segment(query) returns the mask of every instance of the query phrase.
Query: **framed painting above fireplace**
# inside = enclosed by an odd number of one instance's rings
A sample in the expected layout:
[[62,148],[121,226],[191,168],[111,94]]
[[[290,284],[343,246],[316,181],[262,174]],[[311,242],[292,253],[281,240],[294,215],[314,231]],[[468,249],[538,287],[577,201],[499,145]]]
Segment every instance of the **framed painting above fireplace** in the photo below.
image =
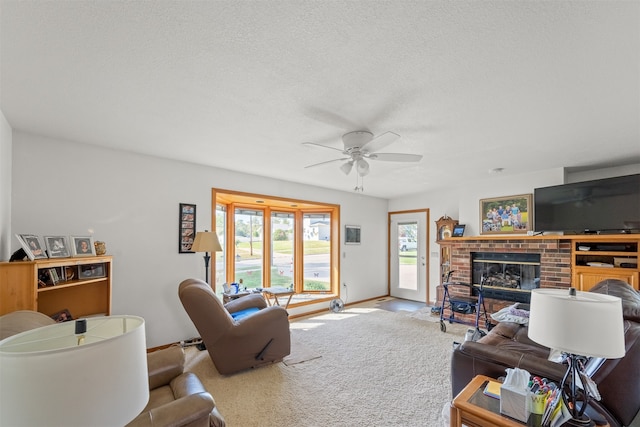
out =
[[518,195],[484,199],[480,199],[480,226],[481,234],[513,234],[520,233],[525,234],[532,230],[533,219],[532,204],[532,194]]

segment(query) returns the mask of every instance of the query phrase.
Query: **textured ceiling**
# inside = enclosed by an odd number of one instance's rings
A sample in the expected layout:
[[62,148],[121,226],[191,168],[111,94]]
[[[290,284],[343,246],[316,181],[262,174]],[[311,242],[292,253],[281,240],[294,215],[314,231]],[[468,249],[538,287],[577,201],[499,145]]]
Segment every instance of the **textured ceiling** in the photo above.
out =
[[383,151],[420,154],[425,157],[418,164],[371,162],[371,173],[364,180],[365,194],[388,198],[486,178],[489,168],[505,168],[504,175],[561,167],[605,167],[640,162],[640,2],[634,1],[219,1],[1,1],[1,108],[12,128],[58,138],[241,171],[276,178],[349,191],[356,185],[355,175],[344,176],[337,163],[306,170],[303,166],[340,157],[338,152],[302,146],[306,140],[341,148],[340,136],[346,132],[365,128],[377,135],[390,130],[402,137]]

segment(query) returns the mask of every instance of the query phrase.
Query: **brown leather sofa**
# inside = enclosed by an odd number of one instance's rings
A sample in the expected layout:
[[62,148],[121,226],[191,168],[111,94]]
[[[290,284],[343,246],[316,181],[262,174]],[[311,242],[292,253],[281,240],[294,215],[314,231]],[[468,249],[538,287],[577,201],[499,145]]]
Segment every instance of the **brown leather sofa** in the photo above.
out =
[[183,371],[185,356],[181,347],[175,346],[156,351],[148,354],[149,385],[150,391],[149,400],[143,411],[126,426],[131,427],[164,426],[212,427],[225,427],[225,420],[218,411],[212,396],[208,393],[199,379],[195,374]]
[[[452,392],[455,397],[470,381],[475,375],[485,375],[496,378],[504,376],[506,368],[517,367],[528,370],[531,374],[545,377],[560,384],[567,366],[547,360],[550,350],[532,341],[527,335],[527,327],[515,323],[501,322],[477,342],[465,341],[452,352],[451,376]],[[605,418],[612,427],[628,426],[640,412],[640,294],[625,282],[608,278],[598,284],[589,291],[617,296],[622,298],[626,353],[622,359],[606,359],[591,377],[597,384],[602,397],[602,401],[592,401],[591,406]]]
[[[208,284],[198,279],[187,279],[179,284],[179,297],[186,311],[199,333],[219,374],[226,375],[280,361],[290,353],[290,335],[288,313],[282,306],[268,306],[261,294],[253,294],[231,301],[224,306]],[[233,319],[232,314],[251,309],[256,311],[239,319]]]

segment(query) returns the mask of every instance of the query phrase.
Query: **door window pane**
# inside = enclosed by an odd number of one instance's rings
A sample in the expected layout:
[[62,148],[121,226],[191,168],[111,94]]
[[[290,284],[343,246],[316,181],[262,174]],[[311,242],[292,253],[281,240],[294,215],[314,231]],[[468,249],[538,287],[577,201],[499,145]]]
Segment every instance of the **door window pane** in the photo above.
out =
[[400,289],[418,290],[418,268],[417,257],[418,247],[417,242],[418,230],[418,226],[417,222],[410,222],[408,223],[399,223],[397,227],[398,245],[398,266],[399,278],[398,285]]

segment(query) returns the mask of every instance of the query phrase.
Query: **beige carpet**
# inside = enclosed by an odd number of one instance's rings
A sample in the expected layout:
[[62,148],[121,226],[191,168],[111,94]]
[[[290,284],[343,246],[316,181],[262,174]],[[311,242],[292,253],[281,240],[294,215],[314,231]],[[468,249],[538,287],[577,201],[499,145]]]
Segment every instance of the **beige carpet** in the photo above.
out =
[[[440,322],[440,317],[439,313],[437,314],[431,314],[431,307],[427,307],[425,308],[409,312],[401,312],[405,315],[416,319],[433,322]],[[447,328],[449,324],[447,321],[446,326],[447,324]]]
[[213,396],[229,427],[314,426],[441,426],[445,423],[442,414],[443,407],[450,399],[450,357],[453,341],[461,341],[468,326],[457,324],[447,325],[447,333],[440,332],[439,323],[411,317],[409,312],[390,312],[375,308],[375,303],[365,303],[336,314],[331,312],[291,322],[292,352],[285,363],[281,363],[225,377],[219,375],[206,352],[191,348],[187,349],[187,369],[197,373]]

